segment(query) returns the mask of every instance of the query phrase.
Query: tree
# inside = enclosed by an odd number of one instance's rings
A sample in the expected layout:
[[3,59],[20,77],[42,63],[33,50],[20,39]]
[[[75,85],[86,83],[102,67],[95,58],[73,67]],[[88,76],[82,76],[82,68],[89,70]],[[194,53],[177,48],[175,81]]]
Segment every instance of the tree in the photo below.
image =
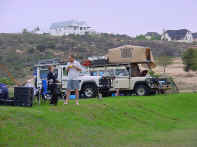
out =
[[168,66],[173,63],[173,59],[172,61],[173,58],[168,56],[160,56],[157,60],[157,64],[163,67],[163,71],[165,74],[166,70],[167,66]]
[[40,31],[40,29],[38,25],[36,29],[35,27],[35,31]]
[[25,27],[22,31],[23,34],[28,33],[28,31]]
[[38,25],[36,28],[34,28],[32,32],[35,33],[39,31],[40,31],[40,29]]
[[159,36],[153,35],[151,38],[151,40],[161,40],[161,36],[157,35]]
[[193,70],[193,71],[197,71],[197,49],[193,48],[191,48],[189,49],[184,52],[182,57],[183,63],[185,66],[184,70],[188,72],[188,71]]

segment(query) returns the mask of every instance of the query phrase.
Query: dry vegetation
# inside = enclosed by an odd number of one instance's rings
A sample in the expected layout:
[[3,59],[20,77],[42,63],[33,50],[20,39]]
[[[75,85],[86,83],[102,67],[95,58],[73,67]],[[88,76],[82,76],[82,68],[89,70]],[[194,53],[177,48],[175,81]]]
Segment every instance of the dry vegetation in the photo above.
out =
[[[189,71],[191,72],[185,72],[184,70],[184,66],[182,62],[181,58],[177,58],[173,59],[173,64],[169,65],[167,68],[166,74],[172,76],[174,79],[177,85],[181,92],[192,92],[197,91],[197,72]],[[163,74],[163,68],[160,66],[153,70],[158,73]]]

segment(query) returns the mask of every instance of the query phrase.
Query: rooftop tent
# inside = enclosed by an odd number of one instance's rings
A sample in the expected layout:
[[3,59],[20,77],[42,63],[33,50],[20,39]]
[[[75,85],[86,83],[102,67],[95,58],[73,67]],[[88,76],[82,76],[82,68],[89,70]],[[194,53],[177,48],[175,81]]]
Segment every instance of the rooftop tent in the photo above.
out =
[[148,47],[137,46],[129,45],[125,45],[117,48],[109,49],[107,55],[106,55],[108,58],[110,63],[136,63],[145,64],[149,64],[151,68],[157,67],[156,66],[154,62],[154,59],[150,48]]

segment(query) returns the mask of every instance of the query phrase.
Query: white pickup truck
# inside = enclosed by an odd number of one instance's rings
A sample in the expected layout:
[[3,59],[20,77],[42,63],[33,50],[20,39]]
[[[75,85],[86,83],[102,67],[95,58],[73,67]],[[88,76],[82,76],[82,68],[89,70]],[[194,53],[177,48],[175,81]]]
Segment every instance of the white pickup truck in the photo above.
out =
[[[65,71],[66,66],[58,63],[54,63],[54,64],[39,64],[35,66],[35,87],[41,89],[42,87],[42,82],[47,79],[48,70],[48,66],[51,65],[53,65],[55,68],[55,72],[57,75],[57,80],[60,81],[59,86],[60,84],[61,92],[64,93],[65,93],[67,86],[68,77],[67,74],[66,69]],[[95,76],[90,75],[89,72],[83,71],[85,72],[81,72],[80,75],[79,79],[80,85],[79,92],[80,90],[80,97],[85,98],[89,98],[96,97],[98,93],[99,88],[100,88],[103,86],[99,85],[99,83],[102,78],[102,77],[97,75]]]

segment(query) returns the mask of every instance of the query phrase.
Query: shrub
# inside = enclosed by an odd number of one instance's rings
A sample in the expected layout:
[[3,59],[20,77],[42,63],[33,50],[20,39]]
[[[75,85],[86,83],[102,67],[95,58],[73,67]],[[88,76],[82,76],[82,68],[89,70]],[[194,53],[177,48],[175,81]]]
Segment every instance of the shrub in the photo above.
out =
[[1,79],[0,77],[0,83],[2,83],[10,86],[15,84],[12,80],[6,77],[2,77]]
[[197,69],[197,49],[191,48],[187,50],[186,50],[183,55],[182,58],[183,62],[185,66],[185,71],[187,71],[187,72],[191,70],[196,71]]

